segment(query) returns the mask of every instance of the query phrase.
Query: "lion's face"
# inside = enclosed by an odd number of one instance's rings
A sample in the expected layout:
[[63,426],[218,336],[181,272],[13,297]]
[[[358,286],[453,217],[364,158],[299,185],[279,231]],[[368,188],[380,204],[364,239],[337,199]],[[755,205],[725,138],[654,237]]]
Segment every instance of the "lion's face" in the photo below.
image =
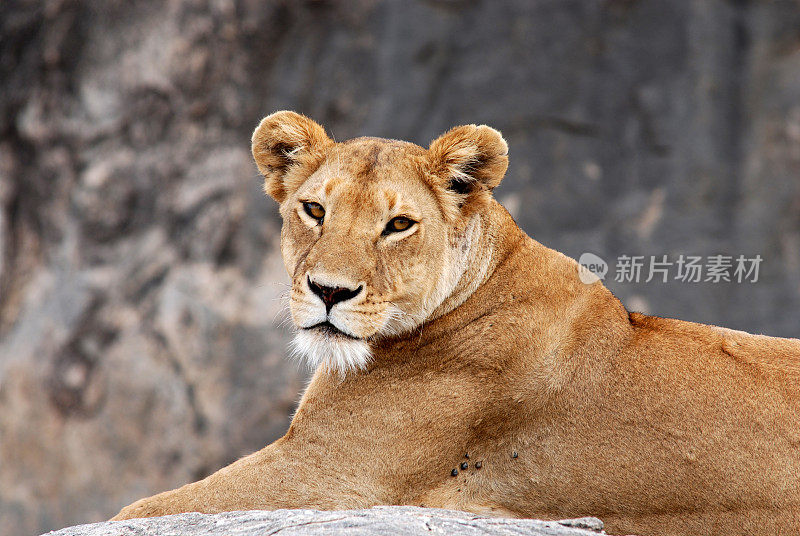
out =
[[448,226],[432,192],[419,177],[417,148],[380,140],[357,140],[330,148],[323,163],[295,193],[287,197],[281,208],[284,223],[281,244],[284,261],[292,281],[290,304],[292,318],[298,329],[295,347],[316,362],[330,355],[336,368],[362,365],[369,355],[368,342],[376,337],[400,334],[419,326],[444,299],[444,291],[453,284],[451,275],[458,270],[458,260],[449,244]]
[[[487,201],[490,189],[501,179],[506,166],[506,146],[497,132],[487,127],[460,127],[434,142],[429,151],[410,143],[364,137],[335,145],[320,127],[308,119],[291,112],[279,112],[263,120],[253,137],[253,152],[261,172],[265,175],[265,190],[280,202],[283,221],[281,247],[285,266],[291,278],[290,312],[297,331],[293,347],[314,366],[319,364],[340,372],[365,366],[371,356],[370,343],[378,338],[403,335],[437,314],[460,281],[469,264],[471,247],[480,231],[478,208]],[[494,171],[496,182],[475,178],[476,170]],[[486,141],[494,152],[487,154]]]

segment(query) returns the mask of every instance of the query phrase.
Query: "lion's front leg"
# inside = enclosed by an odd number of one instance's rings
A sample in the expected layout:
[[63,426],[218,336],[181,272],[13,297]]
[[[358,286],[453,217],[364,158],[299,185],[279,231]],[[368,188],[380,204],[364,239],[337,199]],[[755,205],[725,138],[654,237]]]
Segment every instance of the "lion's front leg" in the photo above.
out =
[[195,511],[191,503],[186,500],[181,500],[183,487],[179,489],[161,493],[153,496],[141,499],[122,509],[116,516],[110,520],[114,521],[137,518],[156,517],[191,511]]
[[385,493],[378,492],[381,488],[367,471],[359,471],[357,478],[341,479],[336,469],[337,465],[324,456],[330,451],[327,447],[316,450],[304,448],[301,441],[283,438],[258,452],[241,459],[200,481],[138,501],[123,509],[112,520],[161,516],[187,512],[214,513],[239,510],[267,510],[308,507],[325,510],[367,507],[386,502]]
[[[276,489],[284,480],[275,480],[274,475],[280,474],[279,468],[282,461],[282,453],[272,444],[258,452],[239,460],[204,479],[178,488],[141,499],[122,509],[111,521],[136,518],[155,517],[188,512],[215,513],[224,511],[278,508],[280,493]],[[302,477],[297,479],[296,487],[303,488]]]

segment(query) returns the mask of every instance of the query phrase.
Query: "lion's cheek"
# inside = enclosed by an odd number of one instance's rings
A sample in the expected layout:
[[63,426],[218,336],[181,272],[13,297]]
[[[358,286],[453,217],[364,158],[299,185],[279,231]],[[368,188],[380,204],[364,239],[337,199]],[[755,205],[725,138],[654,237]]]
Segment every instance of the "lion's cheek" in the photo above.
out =
[[313,245],[313,242],[302,236],[298,237],[296,232],[289,231],[282,234],[280,248],[285,268],[288,274],[293,281],[303,276],[307,270],[304,261]]
[[403,275],[402,292],[395,303],[407,313],[414,316],[420,322],[425,320],[435,306],[440,278],[437,267],[432,267],[426,263],[419,262],[407,267],[407,271]]

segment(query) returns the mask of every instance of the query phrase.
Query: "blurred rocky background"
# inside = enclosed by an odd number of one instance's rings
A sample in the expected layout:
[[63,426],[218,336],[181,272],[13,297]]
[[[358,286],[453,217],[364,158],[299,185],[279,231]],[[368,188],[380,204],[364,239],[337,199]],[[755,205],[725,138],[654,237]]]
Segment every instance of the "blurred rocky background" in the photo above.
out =
[[762,255],[758,283],[616,283],[611,272],[606,283],[631,309],[781,336],[800,336],[800,4],[795,1],[638,0],[397,1],[127,0],[0,1],[0,535],[32,534],[67,525],[105,519],[132,500],[200,478],[282,435],[306,374],[286,358],[283,299],[288,283],[277,250],[280,224],[275,204],[264,196],[249,154],[249,136],[261,117],[278,109],[295,109],[321,122],[338,140],[365,134],[405,139],[424,144],[454,124],[486,123],[501,129],[511,146],[511,169],[497,194],[531,236],[576,258],[588,250],[611,262],[620,255]]

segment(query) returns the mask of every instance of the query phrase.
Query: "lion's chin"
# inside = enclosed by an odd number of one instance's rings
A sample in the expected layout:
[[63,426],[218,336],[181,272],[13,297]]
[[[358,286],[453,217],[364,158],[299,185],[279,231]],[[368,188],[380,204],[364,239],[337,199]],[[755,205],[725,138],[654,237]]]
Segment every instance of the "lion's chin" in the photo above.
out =
[[296,334],[290,345],[293,355],[303,359],[311,369],[316,369],[320,366],[329,371],[343,376],[350,372],[364,369],[370,361],[371,351],[368,343],[364,340],[356,339],[343,335],[338,336],[318,329],[301,329]]

